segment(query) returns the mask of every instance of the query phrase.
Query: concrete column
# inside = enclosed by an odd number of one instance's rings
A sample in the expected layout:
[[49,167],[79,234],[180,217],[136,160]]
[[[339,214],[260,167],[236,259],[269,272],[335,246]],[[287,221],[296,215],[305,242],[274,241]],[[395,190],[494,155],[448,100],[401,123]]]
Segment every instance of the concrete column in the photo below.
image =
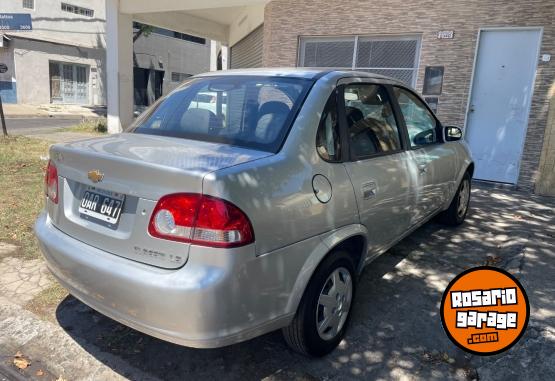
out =
[[218,45],[217,41],[213,40],[210,40],[210,71],[217,71],[217,65],[218,49]]
[[119,13],[119,0],[106,0],[106,25],[107,83],[108,125],[108,133],[119,133],[133,121],[133,44],[132,15]]
[[222,45],[221,50],[222,48],[222,70],[227,70],[231,67],[229,65],[230,63],[229,58],[229,54],[230,48],[226,45]]

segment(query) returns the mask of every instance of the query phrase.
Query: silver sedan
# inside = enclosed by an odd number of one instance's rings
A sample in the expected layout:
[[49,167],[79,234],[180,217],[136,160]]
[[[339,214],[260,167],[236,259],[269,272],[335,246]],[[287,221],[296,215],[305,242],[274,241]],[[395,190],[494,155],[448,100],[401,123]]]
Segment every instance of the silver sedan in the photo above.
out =
[[46,209],[36,221],[36,233],[50,271],[74,296],[96,310],[124,324],[161,339],[191,347],[214,348],[239,342],[281,328],[288,345],[301,353],[322,357],[338,346],[347,328],[359,273],[370,262],[434,216],[451,225],[462,224],[468,211],[473,163],[458,127],[444,127],[423,100],[411,89],[396,80],[367,73],[305,69],[264,69],[260,70],[218,72],[192,77],[141,115],[124,133],[52,147],[46,177]]

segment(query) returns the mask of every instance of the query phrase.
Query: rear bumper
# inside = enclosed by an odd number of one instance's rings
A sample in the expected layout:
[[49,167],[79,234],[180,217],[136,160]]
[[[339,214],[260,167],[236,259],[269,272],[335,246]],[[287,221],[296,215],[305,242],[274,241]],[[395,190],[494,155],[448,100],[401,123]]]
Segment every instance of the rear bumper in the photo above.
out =
[[283,256],[278,254],[255,257],[253,245],[229,250],[191,247],[188,263],[180,269],[174,270],[161,269],[122,258],[87,245],[67,235],[54,227],[46,214],[42,214],[36,222],[35,229],[39,244],[51,272],[75,297],[99,312],[135,329],[155,337],[178,344],[198,348],[215,348],[243,341],[285,326],[290,322],[295,311],[289,311],[292,287],[298,274],[294,272],[283,279],[284,272],[276,273],[273,261],[283,262]]

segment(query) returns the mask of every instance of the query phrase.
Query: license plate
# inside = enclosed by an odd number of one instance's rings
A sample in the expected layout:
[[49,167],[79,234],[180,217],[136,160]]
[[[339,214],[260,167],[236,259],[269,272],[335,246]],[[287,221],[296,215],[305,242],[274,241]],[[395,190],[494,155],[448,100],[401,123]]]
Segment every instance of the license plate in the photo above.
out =
[[111,224],[118,224],[125,198],[125,195],[98,189],[93,187],[88,187],[84,193],[79,206],[79,213],[86,216]]

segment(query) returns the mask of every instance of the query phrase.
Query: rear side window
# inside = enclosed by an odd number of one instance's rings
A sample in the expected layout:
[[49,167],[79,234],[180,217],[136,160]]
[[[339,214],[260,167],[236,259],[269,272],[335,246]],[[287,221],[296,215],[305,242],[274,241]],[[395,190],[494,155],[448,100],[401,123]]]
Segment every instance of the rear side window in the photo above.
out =
[[272,152],[277,152],[282,144],[297,111],[305,97],[312,82],[308,80],[276,77],[241,76],[223,76],[192,79],[158,103],[132,126],[129,132],[168,136],[211,142],[225,143],[242,147]]
[[362,158],[382,154],[391,153],[401,150],[401,141],[398,127],[396,122],[391,103],[388,97],[387,92],[381,85],[365,84],[353,84],[345,87],[345,108],[347,120],[347,124],[351,150],[356,158]]
[[402,112],[408,132],[410,144],[412,148],[438,143],[439,141],[439,135],[437,129],[437,122],[435,118],[423,102],[415,95],[409,91],[398,87],[394,87],[394,92]]
[[322,114],[321,120],[318,128],[316,142],[317,151],[322,158],[327,161],[339,161],[341,158],[341,150],[339,128],[338,120],[336,96],[334,92],[328,101]]

